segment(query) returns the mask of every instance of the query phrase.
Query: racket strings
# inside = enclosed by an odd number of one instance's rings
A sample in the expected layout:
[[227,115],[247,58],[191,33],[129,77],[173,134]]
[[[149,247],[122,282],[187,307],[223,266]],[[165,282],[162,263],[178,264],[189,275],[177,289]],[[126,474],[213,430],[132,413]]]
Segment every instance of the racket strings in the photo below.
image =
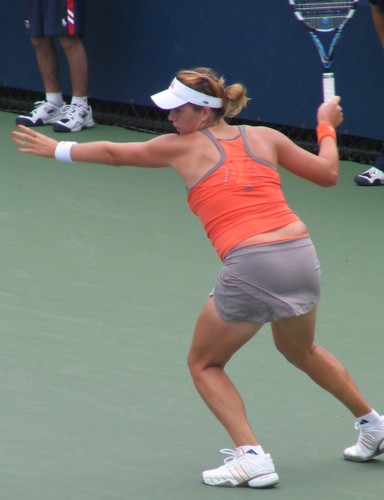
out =
[[295,0],[293,3],[297,14],[299,14],[306,24],[319,31],[330,31],[338,27],[344,23],[346,19],[353,14],[353,10],[356,5],[356,0],[329,0],[325,1],[317,0]]
[[326,1],[316,0],[310,1],[312,0],[295,0],[294,4],[299,7],[303,9],[317,9],[321,10],[322,9],[327,9],[331,10],[339,8],[340,9],[348,9],[352,7],[356,0],[330,0]]

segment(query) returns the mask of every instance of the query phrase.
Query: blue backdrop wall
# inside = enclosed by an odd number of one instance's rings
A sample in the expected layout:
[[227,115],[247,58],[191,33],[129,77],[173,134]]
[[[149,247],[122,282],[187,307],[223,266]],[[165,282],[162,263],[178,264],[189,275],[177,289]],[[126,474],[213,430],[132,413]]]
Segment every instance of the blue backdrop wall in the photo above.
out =
[[[321,101],[321,65],[314,45],[304,28],[295,19],[287,0],[197,0],[193,2],[178,0],[110,0],[107,7],[105,0],[88,0],[87,34],[84,40],[90,59],[90,96],[95,98],[142,105],[152,105],[148,96],[166,87],[177,69],[199,65],[211,66],[226,77],[227,83],[239,81],[245,84],[252,99],[241,117],[245,119],[285,125],[315,128],[315,110]],[[339,131],[353,135],[375,139],[384,139],[384,90],[384,63],[383,52],[373,28],[368,0],[361,0],[355,16],[347,27],[337,47],[334,67],[337,91],[342,97],[345,120]],[[32,47],[23,25],[23,0],[0,0],[0,85],[33,90],[43,90]],[[71,94],[65,63],[61,54],[63,89],[65,93]]]

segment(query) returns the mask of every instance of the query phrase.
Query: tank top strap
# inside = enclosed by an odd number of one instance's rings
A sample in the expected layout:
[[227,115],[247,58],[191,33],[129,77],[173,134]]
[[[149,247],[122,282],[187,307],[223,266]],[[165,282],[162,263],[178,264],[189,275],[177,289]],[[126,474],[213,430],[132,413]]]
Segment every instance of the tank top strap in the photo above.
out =
[[246,129],[244,125],[240,125],[238,126],[241,135],[244,148],[249,157],[262,164],[272,168],[276,171],[276,166],[259,157],[252,153],[252,152],[249,147],[246,135]]
[[222,166],[226,159],[226,154],[224,149],[219,142],[208,129],[204,129],[199,131],[208,138],[216,147],[220,154],[220,157],[216,164],[197,181],[197,183],[187,190],[189,193],[207,178],[214,172]]
[[218,150],[220,154],[220,158],[216,165],[212,168],[214,169],[221,165],[225,161],[226,157],[226,154],[224,149],[220,143],[220,142],[208,129],[204,129],[200,131],[204,135],[209,139],[211,140]]

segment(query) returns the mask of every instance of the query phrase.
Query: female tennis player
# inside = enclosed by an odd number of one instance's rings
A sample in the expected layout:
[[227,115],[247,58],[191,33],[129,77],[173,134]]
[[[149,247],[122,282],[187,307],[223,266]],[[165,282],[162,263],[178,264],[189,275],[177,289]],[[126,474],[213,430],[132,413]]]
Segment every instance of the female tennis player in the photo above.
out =
[[[89,143],[60,142],[22,126],[12,134],[20,152],[70,162],[86,162],[118,166],[159,167],[170,166],[181,176],[188,189],[188,205],[200,219],[209,238],[223,263],[223,268],[198,318],[188,358],[189,367],[195,385],[202,398],[233,440],[235,450],[221,450],[229,455],[220,467],[203,472],[202,479],[205,484],[217,486],[236,486],[247,485],[253,488],[271,487],[280,481],[271,456],[264,451],[250,426],[242,398],[224,370],[232,355],[253,338],[265,323],[270,323],[276,347],[287,359],[340,401],[355,417],[360,431],[357,444],[344,450],[345,460],[367,461],[384,452],[384,419],[369,405],[340,361],[314,342],[316,313],[320,292],[320,268],[314,247],[305,225],[289,207],[281,189],[278,166],[313,183],[326,187],[337,184],[339,165],[335,129],[343,119],[338,96],[317,110],[319,153],[315,155],[299,147],[281,133],[268,127],[237,126],[229,125],[225,118],[236,116],[247,103],[246,89],[241,83],[226,86],[224,79],[207,68],[179,71],[169,88],[152,96],[153,103],[169,112],[169,118],[178,132],[160,136],[143,143],[115,143],[102,141]],[[252,383],[257,385],[257,375]]]

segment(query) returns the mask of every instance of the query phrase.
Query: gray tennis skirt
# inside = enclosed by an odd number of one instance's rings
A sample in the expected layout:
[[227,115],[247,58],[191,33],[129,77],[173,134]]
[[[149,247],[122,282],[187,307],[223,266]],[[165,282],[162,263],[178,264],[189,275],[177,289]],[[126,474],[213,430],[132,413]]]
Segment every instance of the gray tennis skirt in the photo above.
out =
[[309,237],[283,241],[267,244],[260,244],[234,249],[225,258],[223,268],[210,295],[214,297],[216,307],[220,316],[227,322],[255,322],[264,324],[268,322],[306,314],[318,304],[320,296],[320,266],[313,243]]

